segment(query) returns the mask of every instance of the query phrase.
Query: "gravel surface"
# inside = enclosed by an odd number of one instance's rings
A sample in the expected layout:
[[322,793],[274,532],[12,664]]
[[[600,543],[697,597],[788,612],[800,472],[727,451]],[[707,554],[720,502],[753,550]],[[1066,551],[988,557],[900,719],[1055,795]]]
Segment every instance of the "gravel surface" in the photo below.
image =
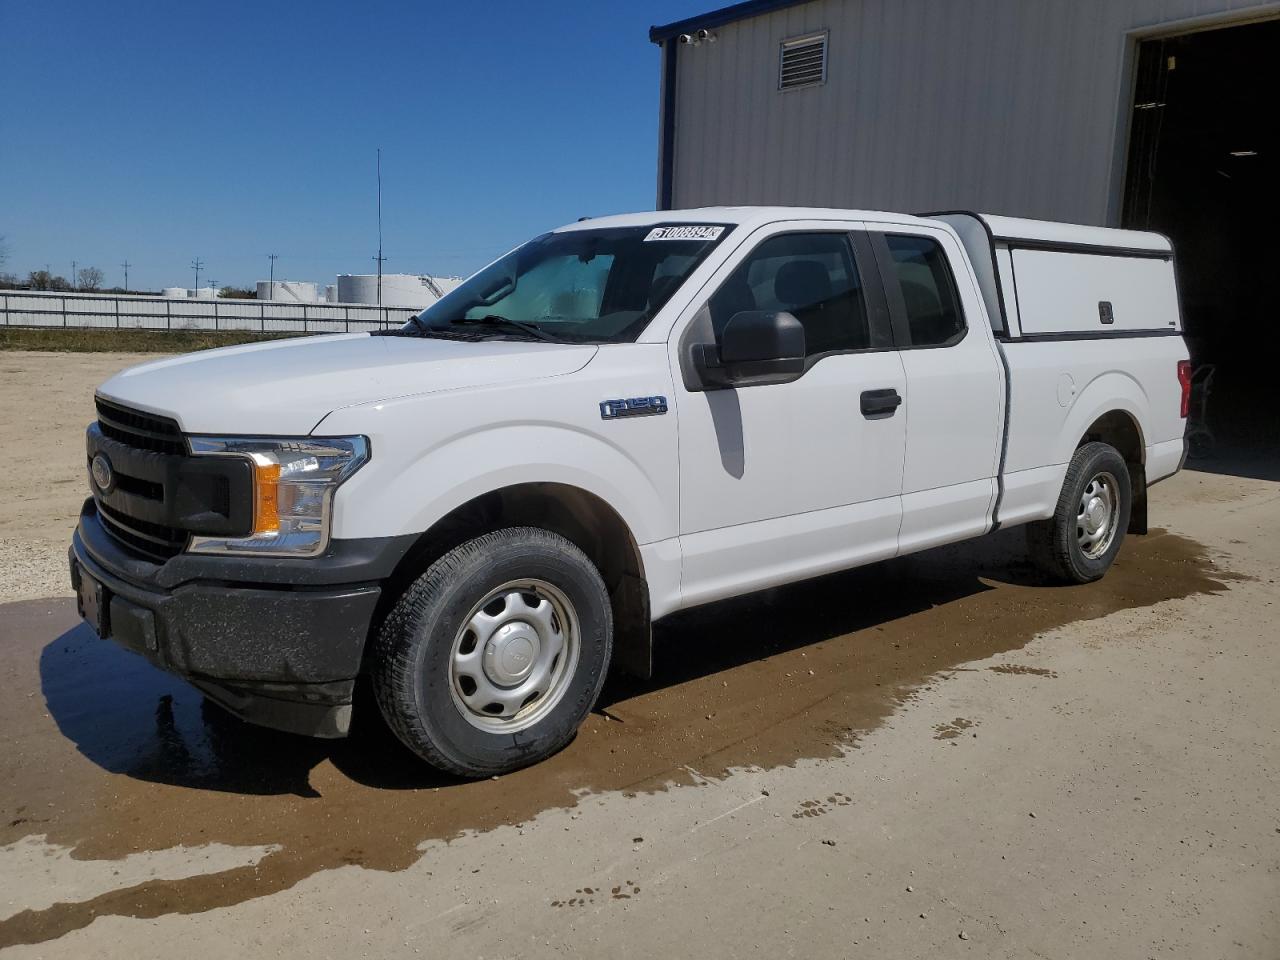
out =
[[69,579],[67,553],[70,533],[66,539],[38,539],[0,538],[0,569],[3,573],[0,583],[0,603],[36,598],[70,596],[72,592]]
[[106,353],[88,354],[0,351],[0,407],[8,412],[0,421],[0,444],[6,450],[22,451],[5,474],[0,509],[0,602],[70,595],[66,550],[86,493],[83,430],[94,418],[93,389],[121,369],[148,360],[157,359],[159,355]]

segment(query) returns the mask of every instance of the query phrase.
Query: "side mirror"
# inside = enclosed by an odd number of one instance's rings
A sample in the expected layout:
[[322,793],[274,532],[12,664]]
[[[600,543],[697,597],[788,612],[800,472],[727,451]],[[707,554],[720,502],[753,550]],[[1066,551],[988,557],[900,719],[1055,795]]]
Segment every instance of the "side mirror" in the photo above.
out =
[[698,344],[693,347],[693,363],[703,384],[707,389],[787,383],[799,378],[805,370],[806,347],[804,326],[789,312],[743,311],[733,315],[722,331],[718,348],[713,344]]

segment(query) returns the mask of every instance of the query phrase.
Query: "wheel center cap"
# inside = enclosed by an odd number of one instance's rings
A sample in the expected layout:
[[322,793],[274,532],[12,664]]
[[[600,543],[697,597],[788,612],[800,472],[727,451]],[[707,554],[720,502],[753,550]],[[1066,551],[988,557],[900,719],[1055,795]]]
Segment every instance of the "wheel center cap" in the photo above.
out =
[[1087,529],[1090,534],[1097,534],[1105,525],[1108,512],[1105,504],[1099,498],[1094,498],[1089,504],[1086,511]]
[[524,680],[531,672],[540,647],[536,633],[530,625],[523,623],[510,623],[499,628],[486,644],[483,663],[485,672],[491,681],[502,686],[513,686]]

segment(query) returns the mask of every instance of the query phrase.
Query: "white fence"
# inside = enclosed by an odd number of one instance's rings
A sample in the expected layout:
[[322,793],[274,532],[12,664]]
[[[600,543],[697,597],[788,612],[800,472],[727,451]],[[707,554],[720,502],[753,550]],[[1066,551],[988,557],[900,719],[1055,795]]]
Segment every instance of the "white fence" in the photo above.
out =
[[402,325],[419,310],[409,308],[347,304],[305,304],[243,299],[171,299],[149,296],[17,291],[0,291],[0,315],[3,326],[38,328],[98,328],[162,330],[208,330],[269,332],[357,332]]

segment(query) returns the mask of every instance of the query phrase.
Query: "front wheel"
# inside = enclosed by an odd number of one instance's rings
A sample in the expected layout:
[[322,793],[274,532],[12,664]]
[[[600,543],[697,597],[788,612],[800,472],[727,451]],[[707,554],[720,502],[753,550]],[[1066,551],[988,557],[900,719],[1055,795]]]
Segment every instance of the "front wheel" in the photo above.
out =
[[568,743],[596,701],[606,675],[612,645],[612,621],[608,593],[597,569],[580,549],[562,536],[537,528],[507,528],[470,540],[441,557],[403,593],[385,620],[375,642],[372,668],[375,697],[391,729],[413,752],[442,770],[464,776],[488,776],[510,771],[548,757]]
[[1102,442],[1090,442],[1077,449],[1070,463],[1053,518],[1027,526],[1028,543],[1033,557],[1044,570],[1056,578],[1070,583],[1087,583],[1101,578],[1111,566],[1121,546],[1129,521],[1132,502],[1131,483],[1127,465],[1116,449]]

